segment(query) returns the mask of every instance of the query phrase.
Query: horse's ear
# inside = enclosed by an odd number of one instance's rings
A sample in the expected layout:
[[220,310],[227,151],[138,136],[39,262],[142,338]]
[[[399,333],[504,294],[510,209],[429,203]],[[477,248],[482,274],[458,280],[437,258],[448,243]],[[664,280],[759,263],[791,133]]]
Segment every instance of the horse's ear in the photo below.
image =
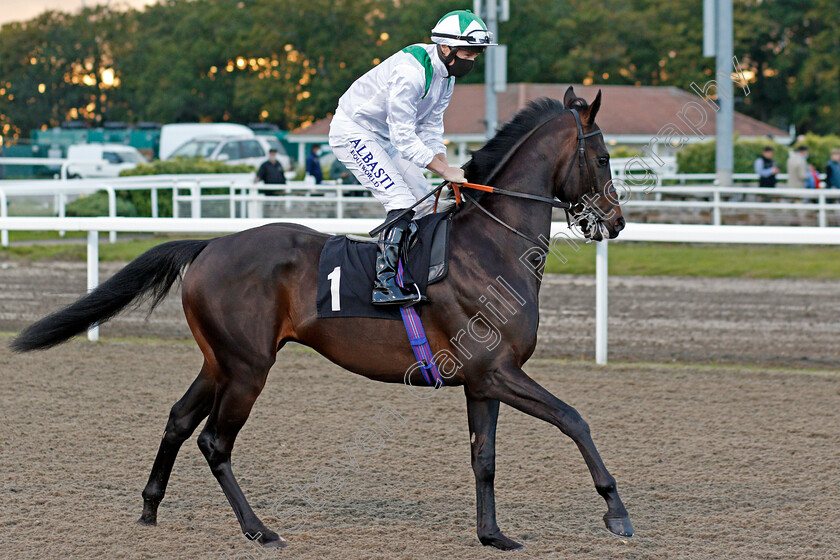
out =
[[563,105],[566,109],[570,109],[572,104],[577,98],[577,97],[572,86],[569,86],[564,95]]
[[594,121],[597,113],[600,107],[601,101],[601,90],[599,90],[596,97],[592,103],[589,107],[582,120],[588,125],[591,125]]

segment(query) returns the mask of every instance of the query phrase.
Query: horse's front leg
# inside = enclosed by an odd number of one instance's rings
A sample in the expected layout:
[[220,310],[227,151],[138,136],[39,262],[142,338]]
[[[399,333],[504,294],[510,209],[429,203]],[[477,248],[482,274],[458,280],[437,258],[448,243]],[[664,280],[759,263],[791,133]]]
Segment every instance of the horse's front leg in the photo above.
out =
[[491,546],[504,550],[514,550],[523,548],[523,546],[502,534],[496,522],[494,489],[495,467],[495,439],[499,405],[499,401],[494,399],[483,400],[471,396],[469,389],[465,388],[471,447],[471,459],[476,481],[477,528],[478,538],[483,545]]
[[633,536],[634,530],[627,512],[616,489],[616,481],[606,468],[591,437],[589,427],[576,410],[556,397],[533,380],[518,367],[509,366],[491,370],[477,387],[472,387],[474,393],[486,399],[497,399],[523,412],[546,421],[556,426],[576,443],[589,469],[597,491],[605,499],[608,509],[604,519],[607,529],[619,536]]

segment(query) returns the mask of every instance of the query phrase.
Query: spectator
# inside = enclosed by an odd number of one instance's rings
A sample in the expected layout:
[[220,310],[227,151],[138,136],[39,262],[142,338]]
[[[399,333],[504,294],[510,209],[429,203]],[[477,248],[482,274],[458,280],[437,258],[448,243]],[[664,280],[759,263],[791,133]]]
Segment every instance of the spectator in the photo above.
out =
[[323,181],[323,173],[321,167],[319,158],[320,156],[320,146],[316,145],[313,145],[309,154],[306,159],[306,173],[315,178],[316,184],[321,184]]
[[808,175],[805,181],[805,187],[811,189],[820,187],[820,181],[819,176],[814,165],[810,164],[808,166]]
[[776,186],[777,179],[776,176],[780,171],[777,164],[773,158],[774,150],[773,146],[766,146],[763,150],[762,156],[756,159],[754,163],[754,170],[759,176],[759,187],[764,188],[772,188]]
[[808,152],[808,147],[804,145],[800,145],[791,153],[787,163],[788,183],[788,188],[797,189],[805,188],[805,182],[808,176],[808,166],[807,162]]
[[341,184],[347,185],[356,184],[360,184],[358,180],[346,167],[338,158],[335,158],[330,168],[330,178]]
[[[277,158],[277,149],[269,149],[269,159],[261,165],[254,179],[255,183],[260,181],[266,184],[286,184],[286,180],[283,166]],[[283,191],[273,190],[266,190],[264,194],[273,195],[280,195]]]
[[826,167],[826,188],[840,189],[840,148],[833,148],[830,153],[831,154],[830,159]]

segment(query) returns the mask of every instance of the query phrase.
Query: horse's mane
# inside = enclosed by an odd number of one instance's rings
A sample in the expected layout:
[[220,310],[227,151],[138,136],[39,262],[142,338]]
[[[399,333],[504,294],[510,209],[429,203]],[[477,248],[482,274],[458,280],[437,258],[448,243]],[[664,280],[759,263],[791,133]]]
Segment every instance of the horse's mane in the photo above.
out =
[[[560,100],[545,97],[530,102],[525,108],[518,112],[512,120],[506,124],[480,149],[472,153],[472,157],[464,166],[465,174],[468,180],[475,183],[485,184],[498,162],[527,134],[536,127],[548,120],[568,111]],[[583,98],[576,98],[572,103],[572,107],[582,111],[589,107]]]

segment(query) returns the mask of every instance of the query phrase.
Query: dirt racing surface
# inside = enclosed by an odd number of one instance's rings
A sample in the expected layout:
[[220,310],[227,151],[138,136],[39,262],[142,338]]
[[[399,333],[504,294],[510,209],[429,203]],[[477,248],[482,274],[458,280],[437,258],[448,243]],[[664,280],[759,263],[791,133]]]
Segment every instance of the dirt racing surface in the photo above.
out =
[[[474,529],[475,506],[464,398],[460,389],[443,389],[426,401],[412,396],[404,387],[375,383],[345,372],[300,347],[284,350],[234,449],[233,467],[258,516],[289,540],[289,547],[276,553],[257,550],[241,536],[236,519],[191,437],[181,451],[155,528],[137,526],[141,496],[171,404],[187,389],[202,360],[193,344],[74,341],[41,354],[13,355],[0,346],[0,439],[0,557],[7,559],[125,558],[196,559],[294,558],[387,559],[587,558],[610,559],[827,559],[840,557],[838,467],[840,463],[840,378],[837,373],[634,364],[602,368],[576,361],[533,360],[526,369],[536,380],[578,409],[590,425],[601,455],[612,471],[638,533],[628,540],[608,534],[600,520],[605,508],[573,443],[551,426],[503,406],[499,420],[496,489],[501,530],[526,545],[524,552],[504,553],[479,546]],[[319,468],[333,464],[336,486],[331,491],[301,490],[317,484]]]
[[[601,520],[605,507],[574,444],[553,427],[504,406],[499,420],[496,486],[498,518],[502,530],[528,548],[509,554],[482,547],[475,536],[475,499],[463,392],[447,388],[422,401],[404,387],[371,382],[343,371],[300,346],[284,349],[235,447],[232,464],[246,495],[267,526],[290,540],[288,549],[263,551],[247,541],[192,437],[182,448],[155,528],[136,526],[142,504],[141,496],[171,407],[197,374],[202,358],[190,336],[175,292],[149,319],[144,307],[103,326],[101,344],[78,340],[39,354],[12,355],[0,336],[0,559],[116,558],[205,559],[301,558],[380,559],[590,558],[603,559],[840,559],[838,467],[840,456],[840,285],[823,281],[613,277],[610,286],[610,358],[616,366],[594,367],[594,277],[546,276],[541,297],[541,329],[537,355],[525,368],[537,381],[581,411],[618,486],[638,533],[630,540],[608,534]],[[12,333],[86,291],[83,263],[0,263],[0,332]],[[334,475],[330,490],[320,488],[325,465]],[[121,265],[102,264],[102,280]]]
[[[754,364],[840,371],[840,281],[649,277],[613,277],[609,281],[609,355],[611,361]],[[0,332],[15,332],[44,315],[73,301],[87,289],[84,263],[38,263],[0,262]],[[595,288],[593,276],[545,275],[540,300],[541,324],[536,357],[593,359],[595,342]],[[101,328],[102,337],[160,337],[192,340],[180,305],[180,293],[176,290],[147,320],[147,306],[121,316]],[[100,265],[101,281],[116,272],[122,265],[110,263]]]

